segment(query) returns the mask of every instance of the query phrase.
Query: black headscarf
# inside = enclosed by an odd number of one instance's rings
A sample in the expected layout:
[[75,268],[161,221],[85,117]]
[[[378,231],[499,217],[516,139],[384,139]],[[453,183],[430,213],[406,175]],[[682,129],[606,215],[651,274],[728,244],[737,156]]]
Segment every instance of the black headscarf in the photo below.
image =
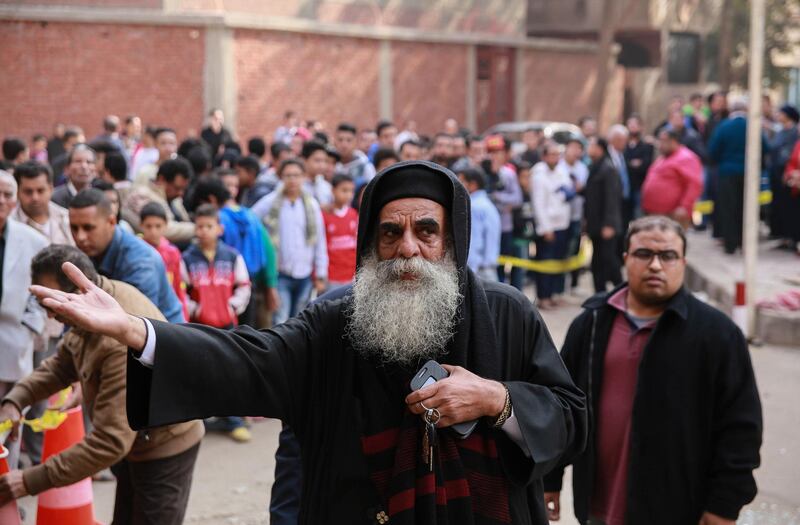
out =
[[[365,379],[362,396],[364,421],[362,444],[372,480],[385,510],[395,524],[485,524],[508,523],[508,488],[499,463],[492,431],[482,421],[470,437],[462,442],[445,430],[438,432],[434,475],[421,460],[422,420],[406,409],[399,420],[389,408],[409,393],[408,381],[416,370],[394,371],[386,370],[373,380]],[[459,288],[463,298],[458,310],[456,333],[438,362],[461,366],[484,378],[500,379],[501,361],[496,344],[494,324],[483,287],[467,265],[470,237],[470,199],[466,190],[449,169],[427,161],[406,161],[391,166],[377,175],[365,189],[359,215],[357,266],[374,250],[379,213],[391,201],[404,198],[425,198],[441,204],[447,212],[447,229],[459,277]],[[397,390],[387,387],[387,383],[395,383]],[[361,376],[370,379],[370,373]]]

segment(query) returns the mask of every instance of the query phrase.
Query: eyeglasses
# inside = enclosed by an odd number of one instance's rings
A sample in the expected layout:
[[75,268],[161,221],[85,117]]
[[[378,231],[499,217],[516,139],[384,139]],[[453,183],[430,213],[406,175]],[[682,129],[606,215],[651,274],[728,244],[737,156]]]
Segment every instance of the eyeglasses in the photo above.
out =
[[662,265],[667,266],[673,265],[683,258],[678,252],[674,250],[656,251],[648,249],[638,249],[629,254],[637,260],[649,265],[656,256]]

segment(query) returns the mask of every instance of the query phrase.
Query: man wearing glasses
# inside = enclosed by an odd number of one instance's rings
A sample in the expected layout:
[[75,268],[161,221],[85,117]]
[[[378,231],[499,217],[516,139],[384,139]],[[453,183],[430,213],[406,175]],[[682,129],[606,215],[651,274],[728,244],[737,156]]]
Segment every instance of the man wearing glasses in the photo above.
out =
[[[675,525],[734,525],[741,508],[755,498],[756,485],[752,472],[759,464],[762,429],[761,406],[745,338],[728,316],[694,298],[684,287],[686,240],[683,228],[677,222],[662,216],[648,216],[632,222],[625,238],[625,265],[628,281],[609,293],[596,295],[583,305],[584,311],[572,322],[561,355],[576,384],[586,393],[591,426],[587,449],[572,462],[575,515],[583,525]],[[559,501],[564,465],[545,476],[545,500],[550,520],[559,520]]]

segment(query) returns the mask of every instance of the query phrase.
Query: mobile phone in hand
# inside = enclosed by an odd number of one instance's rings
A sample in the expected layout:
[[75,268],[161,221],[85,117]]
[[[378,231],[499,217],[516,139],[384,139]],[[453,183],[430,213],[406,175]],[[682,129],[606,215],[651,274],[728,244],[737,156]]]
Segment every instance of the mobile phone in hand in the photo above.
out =
[[[411,390],[414,391],[421,389],[449,376],[449,373],[437,362],[433,360],[428,360],[420,369],[411,380],[410,385]],[[474,430],[478,422],[477,420],[473,420],[456,424],[449,427],[455,436],[460,439],[466,439]]]

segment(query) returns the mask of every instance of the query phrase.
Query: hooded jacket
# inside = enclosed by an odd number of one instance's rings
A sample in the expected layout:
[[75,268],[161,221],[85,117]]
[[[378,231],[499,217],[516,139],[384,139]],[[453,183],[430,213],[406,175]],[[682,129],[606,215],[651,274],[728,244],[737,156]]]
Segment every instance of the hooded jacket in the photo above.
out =
[[[727,316],[692,296],[686,289],[681,289],[672,299],[659,320],[644,350],[640,365],[632,416],[627,497],[628,505],[626,523],[630,525],[696,525],[705,510],[728,519],[736,519],[741,508],[755,498],[756,486],[752,472],[758,466],[762,429],[761,406],[746,342],[741,332]],[[570,326],[561,354],[576,384],[587,393],[591,431],[586,449],[574,462],[566,461],[545,477],[545,491],[561,491],[564,466],[573,464],[573,492],[576,517],[584,524],[589,517],[595,472],[596,421],[603,379],[604,357],[612,326],[618,311],[608,304],[608,299],[624,287],[626,282],[610,293],[597,295],[584,302],[584,311]]]
[[[399,420],[406,410],[404,399],[409,389],[399,390],[393,379],[406,373],[409,379],[417,371],[379,363],[355,351],[346,332],[349,298],[316,303],[285,323],[261,332],[244,326],[228,332],[195,325],[179,326],[154,321],[156,366],[148,368],[129,358],[128,415],[132,428],[143,428],[214,415],[258,415],[283,419],[296,432],[303,459],[303,496],[299,523],[381,523],[390,509],[378,494],[364,450],[364,439],[375,410]],[[469,493],[454,504],[472,506],[475,523],[547,524],[540,478],[560,461],[583,449],[586,426],[583,394],[573,385],[536,310],[526,297],[507,285],[481,283],[466,266],[470,231],[469,199],[464,188],[450,171],[428,162],[398,163],[375,177],[365,190],[359,218],[358,265],[372,248],[378,214],[385,203],[405,197],[432,198],[448,209],[449,231],[463,297],[457,332],[439,362],[461,366],[483,377],[503,381],[509,390],[514,410],[529,456],[502,431],[479,423],[481,435],[489,435],[497,448],[487,451],[497,459],[504,498],[498,501],[482,499],[488,485],[474,478]],[[498,506],[508,511],[502,521],[490,520],[481,513]],[[441,516],[414,521],[423,525],[447,522],[448,505]],[[419,179],[400,179],[400,170],[421,171]]]

